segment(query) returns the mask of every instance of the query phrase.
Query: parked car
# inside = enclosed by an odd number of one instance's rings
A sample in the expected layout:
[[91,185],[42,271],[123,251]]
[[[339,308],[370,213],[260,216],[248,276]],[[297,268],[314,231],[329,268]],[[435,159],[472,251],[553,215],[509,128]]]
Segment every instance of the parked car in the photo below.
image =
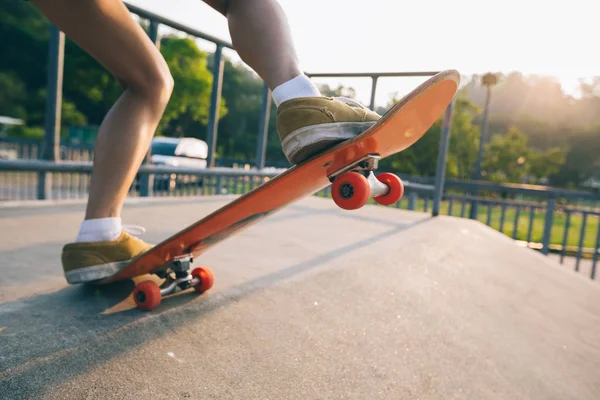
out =
[[4,148],[0,148],[0,159],[10,160],[14,160],[18,159],[18,153],[16,149]]
[[[182,138],[156,137],[151,141],[151,154],[150,163],[154,165],[160,165],[165,166],[203,169],[207,167],[208,146],[206,142],[195,138],[187,137]],[[187,175],[179,175],[175,173],[169,174],[158,174],[154,176],[154,190],[174,190],[179,184],[185,184],[202,185],[202,180],[200,177]]]
[[198,168],[206,168],[207,163],[208,149],[207,143],[199,139],[187,137],[179,138],[157,137],[152,140],[151,147],[151,163],[158,165],[166,165],[175,167]]

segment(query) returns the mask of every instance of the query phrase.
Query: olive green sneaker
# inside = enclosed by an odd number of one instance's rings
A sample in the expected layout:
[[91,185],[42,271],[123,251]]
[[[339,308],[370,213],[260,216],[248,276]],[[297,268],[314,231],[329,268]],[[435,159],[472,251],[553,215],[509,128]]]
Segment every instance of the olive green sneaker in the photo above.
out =
[[65,245],[62,252],[62,263],[66,279],[70,284],[85,283],[96,281],[110,276],[116,273],[125,267],[131,259],[153,247],[153,246],[130,234],[125,230],[121,233],[120,237],[113,241],[93,242],[76,242]]
[[284,153],[292,164],[297,164],[316,154],[321,152],[341,142],[360,134],[377,122],[381,116],[354,100],[343,97],[302,97],[289,100],[280,104],[277,111],[277,128]]

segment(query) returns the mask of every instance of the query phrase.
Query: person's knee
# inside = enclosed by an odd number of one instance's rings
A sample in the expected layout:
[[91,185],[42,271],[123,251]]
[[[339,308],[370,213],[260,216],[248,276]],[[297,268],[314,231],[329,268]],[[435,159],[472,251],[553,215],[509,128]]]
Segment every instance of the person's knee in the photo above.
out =
[[157,86],[156,91],[156,95],[158,100],[161,104],[161,106],[166,106],[170,98],[173,91],[174,85],[174,80],[168,68],[164,69],[166,70],[160,72],[156,78]]
[[141,68],[137,71],[131,74],[127,79],[118,79],[123,89],[128,90],[142,97],[146,102],[159,109],[164,109],[170,98],[174,87],[174,81],[166,62],[146,68]]
[[158,69],[154,71],[147,71],[145,77],[139,84],[139,89],[148,99],[151,102],[157,107],[164,108],[170,99],[174,85],[174,80],[167,66],[166,68]]

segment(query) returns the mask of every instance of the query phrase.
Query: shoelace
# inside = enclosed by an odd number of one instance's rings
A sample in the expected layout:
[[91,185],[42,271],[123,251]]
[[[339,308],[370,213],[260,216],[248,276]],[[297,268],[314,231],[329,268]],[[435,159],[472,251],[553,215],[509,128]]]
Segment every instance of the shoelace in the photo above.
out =
[[143,235],[146,231],[145,227],[134,225],[124,225],[122,226],[123,230],[132,235],[139,236]]

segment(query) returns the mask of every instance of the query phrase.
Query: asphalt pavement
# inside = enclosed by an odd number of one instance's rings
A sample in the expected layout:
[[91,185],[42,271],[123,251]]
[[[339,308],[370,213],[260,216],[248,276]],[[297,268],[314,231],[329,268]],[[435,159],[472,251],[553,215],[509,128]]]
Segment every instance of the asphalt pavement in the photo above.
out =
[[[5,399],[334,399],[597,399],[600,388],[600,286],[589,279],[475,221],[373,206],[352,212],[340,210],[328,199],[306,198],[210,249],[197,263],[211,267],[216,277],[214,289],[200,297],[190,290],[164,299],[158,309],[148,313],[136,309],[130,296],[133,280],[105,286],[69,286],[63,278],[60,263],[60,246],[74,238],[85,207],[81,201],[0,207],[0,398]],[[144,239],[157,242],[228,202],[231,196],[146,200],[131,200],[124,209],[124,223],[142,225],[148,230]]]

